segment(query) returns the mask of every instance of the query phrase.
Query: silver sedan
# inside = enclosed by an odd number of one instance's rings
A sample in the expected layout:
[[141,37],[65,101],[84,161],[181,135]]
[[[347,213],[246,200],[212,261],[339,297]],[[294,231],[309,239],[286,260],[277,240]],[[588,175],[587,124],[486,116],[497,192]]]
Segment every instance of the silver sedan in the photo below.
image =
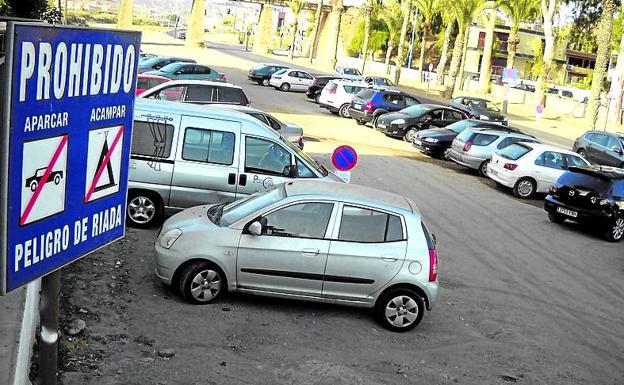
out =
[[437,297],[438,287],[435,238],[429,234],[413,202],[398,195],[354,185],[321,183],[314,181],[294,181],[279,185],[269,190],[226,205],[201,206],[185,210],[166,221],[156,241],[156,275],[161,281],[176,288],[187,301],[194,304],[210,303],[230,291],[373,308],[378,319],[387,328],[394,331],[406,331],[416,326],[422,319],[425,309],[431,310]]

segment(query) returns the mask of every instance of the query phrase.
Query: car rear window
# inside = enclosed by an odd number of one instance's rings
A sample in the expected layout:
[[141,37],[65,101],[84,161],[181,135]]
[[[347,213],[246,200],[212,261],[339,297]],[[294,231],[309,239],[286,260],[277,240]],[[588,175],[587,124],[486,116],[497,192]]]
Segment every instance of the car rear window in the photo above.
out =
[[474,132],[468,129],[464,129],[456,138],[459,140],[463,142],[465,142],[471,138],[474,133]]
[[462,132],[467,128],[470,126],[470,122],[467,120],[460,120],[460,121],[453,123],[446,127],[448,129],[458,134]]
[[372,98],[375,92],[374,90],[367,89],[363,89],[365,90],[362,90],[356,94],[357,97],[364,100],[367,100]]
[[331,92],[331,91],[335,91],[338,87],[339,86],[335,83],[331,82],[325,86],[325,89]]
[[486,146],[490,144],[495,141],[498,137],[497,135],[487,134],[481,133],[477,133],[472,139],[473,145],[476,146]]
[[513,160],[517,160],[525,155],[531,151],[531,148],[518,143],[516,143],[508,146],[499,151],[498,154],[502,157],[506,159]]
[[608,189],[610,183],[609,181],[596,176],[591,175],[579,172],[569,171],[565,173],[558,179],[557,184],[559,186],[566,186],[578,188],[585,188],[593,190],[598,192],[605,191]]
[[219,90],[219,103],[226,103],[240,105],[248,105],[249,102],[243,90],[238,88],[226,87],[220,87]]

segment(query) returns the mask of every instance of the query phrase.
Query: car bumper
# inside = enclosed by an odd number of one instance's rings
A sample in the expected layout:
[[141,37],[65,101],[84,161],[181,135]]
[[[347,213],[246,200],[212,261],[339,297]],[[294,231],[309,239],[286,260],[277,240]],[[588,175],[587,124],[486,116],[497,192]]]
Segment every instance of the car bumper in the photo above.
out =
[[[565,218],[573,221],[580,222],[585,221],[595,223],[602,226],[610,223],[613,219],[613,215],[607,211],[582,208],[562,203],[549,194],[544,201],[544,207],[545,211],[565,216]],[[576,217],[563,214],[557,211],[558,207],[572,211],[577,213]]]
[[339,108],[337,108],[329,104],[323,103],[320,99],[319,102],[319,107],[326,109],[333,112],[338,112],[339,110]]
[[515,175],[508,170],[501,167],[497,167],[490,164],[488,164],[487,172],[487,176],[493,180],[507,187],[513,188],[515,184],[519,177]]
[[156,265],[154,273],[159,280],[165,284],[170,285],[172,284],[172,279],[175,272],[181,261],[176,252],[170,249],[166,249],[161,246],[157,241],[155,245],[155,265]]
[[306,97],[310,99],[315,99],[318,94],[318,92],[308,91],[310,90],[306,91]]
[[456,163],[465,167],[473,169],[478,169],[482,162],[488,159],[472,156],[461,153],[454,149],[449,150],[449,158]]
[[444,152],[448,148],[448,144],[436,143],[426,142],[419,138],[415,138],[412,143],[413,147],[419,151],[426,154],[440,154]]
[[368,122],[372,121],[372,115],[367,114],[367,113],[360,110],[355,109],[351,107],[348,109],[350,116],[354,119],[361,121]]
[[376,127],[379,131],[389,136],[397,137],[401,137],[405,135],[404,128],[392,125],[387,125],[382,123],[378,123]]
[[270,79],[270,86],[276,87],[280,87],[282,83],[282,80],[278,80]]

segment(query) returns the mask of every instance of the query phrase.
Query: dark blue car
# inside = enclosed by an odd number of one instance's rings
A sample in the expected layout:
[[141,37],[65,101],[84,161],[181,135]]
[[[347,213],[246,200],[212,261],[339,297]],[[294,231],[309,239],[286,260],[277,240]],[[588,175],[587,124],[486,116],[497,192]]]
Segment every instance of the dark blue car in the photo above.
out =
[[398,111],[403,109],[420,103],[416,98],[401,91],[395,90],[364,89],[354,96],[349,111],[350,116],[360,125],[370,122],[375,126],[378,118],[383,114],[390,112]]

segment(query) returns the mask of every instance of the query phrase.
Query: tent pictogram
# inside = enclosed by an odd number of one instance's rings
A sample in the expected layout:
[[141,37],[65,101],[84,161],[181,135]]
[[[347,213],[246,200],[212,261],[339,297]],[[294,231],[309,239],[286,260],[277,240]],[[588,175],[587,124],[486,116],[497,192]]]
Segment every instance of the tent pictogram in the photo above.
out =
[[115,126],[89,131],[89,143],[87,161],[85,196],[85,203],[113,194],[119,191],[120,172],[123,142],[124,126]]

